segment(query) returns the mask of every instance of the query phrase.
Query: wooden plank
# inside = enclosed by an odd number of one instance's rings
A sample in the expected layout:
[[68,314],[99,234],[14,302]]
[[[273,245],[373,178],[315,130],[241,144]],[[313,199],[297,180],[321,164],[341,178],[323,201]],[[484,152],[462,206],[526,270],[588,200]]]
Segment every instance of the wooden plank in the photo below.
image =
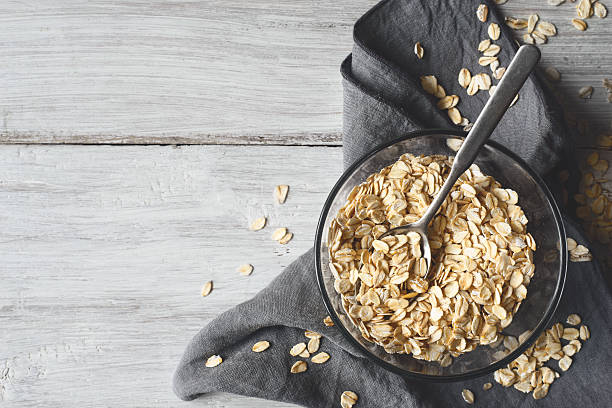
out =
[[[340,144],[342,97],[339,64],[352,48],[352,23],[377,0],[300,1],[286,0],[227,0],[223,2],[178,0],[136,1],[112,0],[58,0],[53,2],[8,0],[0,3],[0,74],[0,111],[2,115],[0,141],[6,143],[30,143],[259,144]],[[534,11],[557,24],[560,34],[543,47],[545,64],[555,65],[563,74],[561,88],[573,110],[601,127],[610,124],[612,112],[600,84],[612,68],[612,53],[608,52],[612,26],[608,20],[589,19],[590,29],[579,33],[569,25],[574,5],[568,2],[557,8],[528,0],[512,0],[502,7],[510,15],[525,16]],[[591,101],[576,99],[577,88],[590,84],[597,88]]]
[[[171,375],[186,344],[197,331],[220,312],[252,297],[269,283],[285,266],[313,245],[314,231],[324,200],[341,171],[341,149],[328,147],[226,146],[11,146],[0,146],[0,212],[2,220],[0,251],[3,255],[0,267],[0,401],[15,406],[98,407],[183,406],[171,391]],[[212,395],[201,400],[197,406],[224,407],[285,407],[289,405],[227,395]],[[295,234],[293,240],[284,246],[272,241],[269,234],[277,227],[286,226]],[[281,183],[291,185],[286,204],[274,204],[273,187]],[[247,230],[250,219],[264,215],[268,217],[268,226],[258,233]],[[251,277],[243,277],[234,269],[247,261],[256,267]],[[211,278],[216,289],[206,299],[200,296],[201,285]]]

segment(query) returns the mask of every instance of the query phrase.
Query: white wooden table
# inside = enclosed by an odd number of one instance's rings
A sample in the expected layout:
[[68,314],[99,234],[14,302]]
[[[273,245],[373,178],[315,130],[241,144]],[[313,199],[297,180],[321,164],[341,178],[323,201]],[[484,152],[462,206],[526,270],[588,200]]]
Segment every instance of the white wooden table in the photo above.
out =
[[[171,393],[171,374],[189,338],[218,313],[251,297],[312,244],[316,220],[327,193],[341,171],[341,82],[338,65],[351,49],[351,24],[373,4],[373,0],[306,1],[280,0],[183,1],[65,0],[24,2],[7,0],[0,3],[0,143],[0,405],[21,407],[186,406]],[[612,77],[611,20],[593,20],[590,29],[582,34],[569,26],[572,6],[555,8],[526,0],[510,0],[504,7],[508,14],[524,16],[534,11],[558,24],[560,35],[543,47],[544,65],[553,64],[564,74],[560,88],[572,110],[602,129],[609,126],[612,114],[600,81],[607,75]],[[287,226],[296,235],[289,245],[280,247],[263,234],[254,234],[246,229],[250,219],[266,214],[270,227]],[[190,405],[218,407],[285,407],[289,405],[222,394],[208,396]],[[273,203],[272,188],[280,183],[292,186],[285,206]],[[577,99],[576,90],[586,84],[596,87],[591,101]],[[216,288],[207,299],[199,296],[200,285],[212,278]],[[234,270],[247,261],[256,267],[251,277],[243,277]],[[581,155],[594,146],[593,138],[580,139]]]

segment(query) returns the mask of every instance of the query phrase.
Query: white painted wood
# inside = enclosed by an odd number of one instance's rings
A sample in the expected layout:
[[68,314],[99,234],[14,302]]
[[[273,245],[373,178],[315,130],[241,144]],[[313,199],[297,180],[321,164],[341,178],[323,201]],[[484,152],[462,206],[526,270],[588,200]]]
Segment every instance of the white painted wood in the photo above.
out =
[[[377,0],[302,1],[298,0],[230,0],[218,1],[158,0],[154,1],[100,0],[81,0],[29,1],[5,0],[0,3],[0,110],[2,117],[0,140],[6,143],[221,143],[340,144],[342,99],[339,64],[352,48],[352,23]],[[604,76],[612,76],[612,54],[609,49],[612,33],[612,19],[590,19],[587,32],[579,32],[569,26],[574,4],[567,2],[559,7],[548,6],[545,1],[511,0],[502,7],[508,14],[523,17],[534,11],[558,25],[559,35],[543,46],[544,64],[554,64],[563,74],[561,88],[573,110],[601,127],[607,126],[612,118],[612,106],[606,103],[601,81]],[[583,101],[576,98],[577,89],[590,84],[596,88],[592,101]]]
[[[227,146],[144,147],[132,146],[14,146],[0,146],[0,254],[0,405],[26,407],[150,407],[185,406],[171,392],[171,375],[185,346],[197,330],[222,311],[248,299],[267,285],[285,266],[314,244],[314,231],[323,202],[341,171],[341,148],[321,147]],[[289,405],[227,395],[211,395],[197,402],[195,406],[224,407],[285,407]],[[269,239],[273,229],[282,225],[296,235],[285,247]],[[285,205],[274,204],[273,187],[282,182],[291,185]],[[266,229],[255,233],[247,229],[250,220],[263,214],[269,218]],[[216,286],[209,298],[200,297],[200,286],[211,278]],[[241,263],[253,263],[254,274],[245,278],[235,270]]]

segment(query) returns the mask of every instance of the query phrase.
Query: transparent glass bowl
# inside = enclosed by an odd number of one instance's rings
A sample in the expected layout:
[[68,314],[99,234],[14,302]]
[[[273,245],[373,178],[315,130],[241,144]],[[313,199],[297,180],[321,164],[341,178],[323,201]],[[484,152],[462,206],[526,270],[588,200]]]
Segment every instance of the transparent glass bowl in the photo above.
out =
[[347,169],[333,188],[324,206],[316,232],[315,250],[317,278],[324,301],[331,317],[344,336],[374,362],[396,373],[410,378],[442,382],[463,380],[480,376],[503,367],[517,357],[534,342],[543,330],[548,326],[559,301],[565,280],[567,263],[566,236],[560,213],[551,194],[541,178],[523,161],[507,149],[493,142],[486,143],[475,162],[485,174],[491,175],[505,187],[515,190],[519,196],[519,203],[528,218],[528,230],[535,238],[537,245],[535,256],[535,273],[528,287],[528,294],[510,325],[503,330],[503,334],[517,337],[526,330],[530,332],[514,351],[504,357],[495,351],[503,350],[503,344],[496,348],[481,346],[454,359],[449,367],[441,367],[439,363],[419,360],[405,354],[389,354],[381,347],[364,339],[357,328],[349,320],[341,304],[340,296],[333,288],[334,278],[329,268],[327,233],[331,222],[355,185],[362,183],[370,175],[395,162],[404,153],[431,155],[438,154],[454,156],[455,152],[447,144],[448,139],[459,139],[465,136],[465,132],[441,130],[431,130],[410,133],[404,137],[379,147]]

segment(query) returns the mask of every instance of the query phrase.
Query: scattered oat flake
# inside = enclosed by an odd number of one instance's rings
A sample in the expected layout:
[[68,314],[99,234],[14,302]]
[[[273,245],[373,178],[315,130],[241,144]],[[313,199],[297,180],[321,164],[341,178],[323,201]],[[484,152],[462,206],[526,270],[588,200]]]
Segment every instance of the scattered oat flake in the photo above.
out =
[[531,34],[527,33],[524,33],[522,39],[523,39],[523,43],[528,44],[535,44],[535,40],[533,36]]
[[544,398],[548,393],[549,385],[550,384],[541,384],[536,387],[533,392],[532,397],[536,400]]
[[478,46],[478,51],[482,52],[486,50],[491,44],[491,40],[489,39],[485,39],[480,42]]
[[593,87],[591,86],[586,86],[579,89],[578,96],[583,99],[590,99],[592,95],[593,91]]
[[249,229],[253,231],[257,231],[263,229],[265,226],[267,221],[266,217],[259,217],[252,222],[249,228]]
[[211,292],[213,288],[213,281],[207,281],[203,286],[201,290],[201,295],[204,297],[208,296]]
[[276,241],[278,241],[282,239],[287,233],[287,228],[282,227],[276,229],[271,236],[272,239]]
[[607,10],[605,6],[600,2],[598,1],[593,4],[594,15],[600,18],[605,18],[607,15]]
[[572,363],[572,359],[568,356],[565,356],[558,360],[558,362],[559,368],[563,371],[567,371],[570,367]]
[[322,336],[322,335],[314,331],[306,330],[305,333],[305,337],[310,339],[315,338],[321,338]]
[[442,110],[450,109],[451,108],[456,106],[460,98],[456,95],[447,95],[439,100],[437,103],[437,107]]
[[579,331],[580,334],[579,335],[580,339],[584,341],[589,339],[590,337],[590,331],[586,325],[581,325]]
[[330,316],[327,316],[324,318],[324,322],[325,326],[329,327],[334,326],[334,323]]
[[564,0],[548,0],[547,3],[552,6],[558,6],[566,1]]
[[291,373],[301,373],[306,371],[307,369],[307,363],[304,361],[296,361],[292,366],[290,370]]
[[447,95],[443,87],[439,84],[438,83],[436,90],[437,91],[433,94],[438,98],[441,98]]
[[471,74],[469,70],[465,68],[462,68],[459,73],[458,77],[458,81],[461,87],[466,89],[470,82],[471,78]]
[[535,30],[547,36],[555,36],[557,33],[556,26],[553,24],[549,22],[544,21],[540,21]]
[[498,24],[496,23],[491,23],[488,28],[488,33],[489,37],[493,40],[498,40],[500,35],[500,28]]
[[293,233],[289,232],[285,234],[283,238],[278,241],[281,244],[287,244],[293,237]]
[[493,72],[493,77],[498,80],[500,80],[503,76],[506,70],[506,68],[505,67],[501,67],[497,69],[496,69],[494,73]]
[[253,267],[251,264],[243,264],[238,268],[238,272],[243,275],[245,276],[249,276],[252,273],[254,268]]
[[318,351],[320,344],[320,337],[314,337],[310,339],[307,345],[307,349],[309,353],[314,353]]
[[491,44],[483,53],[484,56],[495,56],[500,52],[501,48],[500,46],[495,44]]
[[594,151],[587,156],[586,161],[587,164],[592,167],[593,166],[598,162],[599,158],[599,153],[596,151]]
[[297,356],[305,350],[306,350],[306,343],[302,342],[295,345],[291,348],[289,352],[291,356]]
[[484,384],[483,385],[482,389],[486,391],[490,389],[491,389],[493,385],[491,384],[493,383],[488,382]]
[[303,351],[297,356],[304,358],[309,358],[310,356],[310,354],[307,349]]
[[539,18],[538,14],[531,14],[528,19],[528,23],[527,27],[528,33],[532,33],[534,30],[539,19]]
[[511,103],[510,106],[511,108],[514,104],[515,105],[519,98],[519,94],[517,92],[517,94]]
[[547,37],[539,31],[533,31],[531,34],[536,44],[545,44],[547,41]]
[[574,19],[571,20],[573,26],[577,29],[581,31],[585,31],[587,28],[588,27],[586,22],[583,20],[574,18]]
[[422,88],[428,93],[432,95],[436,94],[437,88],[437,80],[435,76],[433,75],[428,75],[426,76],[422,76],[420,79]]
[[324,352],[320,352],[312,357],[311,360],[314,363],[318,364],[322,364],[329,360],[330,356],[328,353]]
[[575,326],[580,324],[581,323],[581,319],[579,315],[577,314],[570,314],[567,318],[566,323],[570,324]]
[[341,396],[341,407],[344,408],[349,408],[353,407],[353,405],[357,403],[358,399],[358,395],[355,392],[351,391],[344,391]]
[[476,14],[479,21],[484,22],[486,22],[488,14],[488,8],[486,5],[482,4],[481,3],[478,7]]
[[416,42],[414,46],[414,52],[417,57],[417,58],[422,59],[424,55],[424,50],[420,43],[421,42]]
[[256,342],[252,347],[252,351],[255,352],[259,353],[264,351],[269,348],[270,344],[268,341],[258,341],[260,342]]
[[522,29],[526,28],[528,24],[527,20],[518,18],[510,17],[506,17],[505,20],[506,25],[513,29],[519,30]]
[[462,392],[462,396],[465,402],[469,404],[473,404],[474,402],[474,395],[472,391],[468,389],[463,389]]
[[449,117],[454,124],[457,125],[461,122],[461,114],[459,110],[456,108],[455,107],[448,109],[448,111],[447,112]]
[[207,360],[205,364],[206,367],[210,368],[215,367],[222,363],[223,360],[222,357],[221,357],[217,355],[211,355]]
[[577,14],[580,18],[585,19],[590,17],[591,13],[591,1],[589,0],[581,0],[577,6],[576,5]]
[[286,200],[288,193],[289,189],[289,185],[277,185],[274,191],[276,199],[278,203],[283,204]]

